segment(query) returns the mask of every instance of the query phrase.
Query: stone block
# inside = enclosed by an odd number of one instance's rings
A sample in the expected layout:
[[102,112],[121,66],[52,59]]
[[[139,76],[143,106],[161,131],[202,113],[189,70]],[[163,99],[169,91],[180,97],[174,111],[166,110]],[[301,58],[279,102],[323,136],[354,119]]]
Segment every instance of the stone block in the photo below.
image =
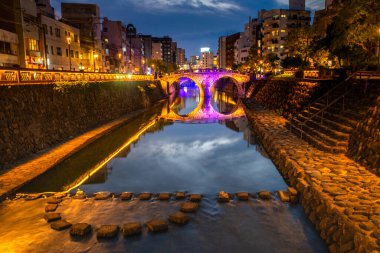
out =
[[167,231],[168,229],[168,223],[166,221],[158,219],[154,219],[147,222],[145,224],[150,232],[156,232]]
[[72,226],[70,230],[70,235],[75,236],[83,237],[91,233],[92,229],[91,225],[86,223],[79,223],[72,225]]
[[124,201],[131,200],[133,196],[133,193],[127,192],[123,192],[122,194],[121,192],[120,199]]
[[85,199],[87,197],[85,193],[82,191],[77,191],[77,193],[71,198],[76,199]]
[[184,213],[180,211],[177,212],[169,216],[169,221],[182,225],[187,223],[189,221],[189,217]]
[[187,213],[196,212],[199,206],[199,204],[198,203],[190,202],[186,202],[181,205],[181,211]]
[[159,193],[158,198],[157,196],[158,200],[165,201],[170,199],[171,194],[169,193]]
[[230,201],[230,197],[229,194],[223,191],[219,192],[218,198],[218,202],[220,202],[225,203]]
[[260,199],[264,200],[268,200],[272,199],[272,196],[270,192],[266,191],[262,191],[258,193]]
[[292,196],[297,196],[298,194],[297,190],[292,187],[288,187],[287,190],[289,195]]
[[249,193],[247,192],[239,192],[235,194],[238,200],[246,201],[249,200]]
[[97,238],[103,238],[108,239],[115,238],[117,235],[119,231],[119,227],[116,225],[102,225],[97,231]]
[[185,192],[176,192],[175,197],[177,200],[184,199],[186,196]]
[[287,193],[283,191],[278,191],[278,193],[279,197],[282,202],[290,202],[290,198],[288,194],[289,193]]
[[110,192],[105,191],[103,192],[98,192],[94,194],[94,199],[97,200],[105,200],[111,197],[112,195],[112,193]]
[[47,204],[45,207],[45,212],[55,212],[58,207],[58,204]]
[[58,231],[64,230],[71,227],[72,225],[72,224],[66,221],[67,220],[62,220],[55,221],[51,223],[51,228]]
[[131,222],[129,223],[123,224],[122,229],[122,233],[124,237],[130,236],[138,234],[141,234],[142,230],[142,227],[141,223],[137,222]]
[[200,194],[190,194],[189,196],[189,200],[195,202],[200,202],[202,199],[202,195]]
[[56,221],[61,219],[61,217],[60,213],[47,213],[44,215],[44,219],[48,222]]
[[35,200],[42,197],[42,194],[28,194],[25,199],[25,200],[30,201],[31,200]]
[[151,199],[151,195],[153,194],[146,192],[141,193],[139,195],[139,199],[142,200],[150,200]]
[[57,198],[53,197],[50,197],[46,199],[46,203],[51,204],[58,204],[62,202],[62,199]]

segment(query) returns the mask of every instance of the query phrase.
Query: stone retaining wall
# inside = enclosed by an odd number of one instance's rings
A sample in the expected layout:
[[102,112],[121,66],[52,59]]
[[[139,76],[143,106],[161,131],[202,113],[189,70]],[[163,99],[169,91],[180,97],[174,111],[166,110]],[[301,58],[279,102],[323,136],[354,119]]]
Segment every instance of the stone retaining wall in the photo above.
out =
[[362,121],[358,123],[354,131],[351,136],[349,144],[348,154],[354,159],[363,165],[367,167],[372,171],[378,175],[380,175],[380,97],[378,97],[375,105],[371,106],[365,117]]
[[285,119],[279,116],[273,111],[257,108],[249,110],[245,108],[248,117],[263,146],[284,177],[289,180],[290,184],[297,189],[300,194],[300,200],[309,218],[327,244],[331,252],[376,253],[380,250],[380,179],[355,162],[343,155],[336,155],[317,150],[288,131],[285,126]]
[[104,123],[122,116],[133,111],[146,108],[163,98],[164,95],[159,82],[140,81],[138,82],[116,82],[83,84],[85,83],[63,84],[41,84],[10,86],[0,86],[0,169],[6,167],[11,163],[63,141]]

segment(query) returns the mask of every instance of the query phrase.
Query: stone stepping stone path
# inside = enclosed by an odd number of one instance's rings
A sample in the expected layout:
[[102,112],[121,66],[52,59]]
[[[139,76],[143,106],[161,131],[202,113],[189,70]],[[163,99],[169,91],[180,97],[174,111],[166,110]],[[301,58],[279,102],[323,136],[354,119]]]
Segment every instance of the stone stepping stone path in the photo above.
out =
[[249,199],[249,193],[247,192],[239,192],[235,194],[238,200],[244,201],[248,201]]
[[229,202],[231,198],[230,199],[230,194],[226,192],[222,191],[221,191],[218,196],[218,202],[220,202],[224,203]]
[[122,233],[124,237],[126,237],[141,234],[142,232],[142,227],[141,223],[137,222],[131,222],[122,225]]
[[119,226],[115,225],[102,225],[97,231],[97,238],[100,239],[110,239],[115,238],[118,234],[119,230]]
[[45,207],[45,212],[55,212],[58,207],[58,204],[47,204]]
[[111,197],[112,195],[112,193],[110,192],[106,192],[106,191],[104,192],[98,192],[94,194],[94,199],[97,200],[105,200]]
[[50,197],[46,199],[46,203],[49,204],[58,204],[62,202],[62,200],[63,199],[54,197]]
[[51,228],[58,231],[64,230],[69,228],[73,225],[65,220],[60,219],[60,220],[52,222],[51,224]]
[[78,224],[73,224],[70,229],[70,235],[73,236],[79,237],[83,237],[91,233],[92,229],[91,225],[87,223],[76,223]]
[[124,201],[127,201],[132,199],[133,195],[133,193],[129,192],[124,192],[120,194],[120,199]]
[[44,215],[44,219],[49,223],[50,222],[56,221],[61,219],[61,217],[60,213],[47,213]]
[[170,199],[171,195],[170,193],[159,193],[157,197],[157,199],[162,201],[166,201]]
[[185,199],[186,195],[186,193],[184,192],[176,192],[175,195],[175,199],[178,200]]
[[271,192],[267,191],[262,191],[258,193],[259,198],[263,200],[271,200],[272,198],[272,196]]
[[189,196],[189,200],[193,202],[200,202],[202,199],[202,195],[200,194],[190,194]]
[[160,232],[167,231],[168,229],[168,223],[164,220],[157,219],[153,219],[145,223],[145,224],[150,232]]
[[152,195],[153,194],[146,192],[142,192],[144,193],[140,193],[138,198],[141,200],[150,200]]
[[186,202],[181,205],[181,211],[187,213],[192,213],[196,212],[199,206],[199,204],[198,203],[190,202]]
[[169,216],[169,221],[170,221],[177,224],[182,225],[186,224],[188,222],[190,218],[184,213],[180,211],[177,212]]

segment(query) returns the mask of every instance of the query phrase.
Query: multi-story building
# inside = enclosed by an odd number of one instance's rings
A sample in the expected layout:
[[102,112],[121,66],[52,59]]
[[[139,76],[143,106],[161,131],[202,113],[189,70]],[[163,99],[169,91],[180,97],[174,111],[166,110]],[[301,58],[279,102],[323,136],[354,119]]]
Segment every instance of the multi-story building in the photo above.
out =
[[191,56],[190,59],[190,67],[193,71],[194,70],[201,68],[201,64],[202,64],[201,60],[199,56]]
[[152,36],[150,35],[141,35],[140,37],[142,38],[144,47],[144,57],[147,61],[148,60],[152,59],[152,51],[153,53],[152,46]]
[[171,50],[172,54],[172,59],[171,64],[176,64],[177,62],[177,42],[172,42]]
[[201,48],[202,59],[201,60],[201,68],[204,69],[210,69],[214,68],[214,56],[213,52],[210,51],[210,48]]
[[6,30],[0,29],[0,67],[13,67],[11,66],[19,65],[18,54],[18,38],[17,34]]
[[238,39],[239,39],[241,34],[240,33],[236,33],[226,37],[226,48],[225,53],[226,51],[225,59],[226,63],[225,68],[228,69],[232,69],[233,64],[234,66],[235,58],[235,44]]
[[173,41],[171,40],[173,39],[168,36],[165,36],[161,38],[155,37],[152,38],[152,44],[155,43],[161,43],[162,47],[162,60],[166,63],[171,64],[175,64],[175,60],[173,63],[172,43]]
[[65,3],[61,3],[62,17],[63,21],[68,22],[73,25],[79,28],[80,32],[81,52],[82,62],[84,66],[85,70],[94,71],[103,71],[105,67],[105,62],[104,60],[105,56],[105,52],[102,45],[101,30],[100,9],[96,4]]
[[105,49],[106,61],[107,69],[112,72],[126,72],[126,67],[128,64],[127,47],[129,46],[128,44],[125,25],[120,21],[112,21],[105,17],[103,21],[102,37],[105,44]]
[[226,36],[219,38],[218,49],[218,54],[217,52],[218,58],[218,67],[222,69],[225,69],[226,67]]
[[41,15],[41,21],[44,33],[45,42],[46,62],[47,60],[46,69],[67,70],[77,71],[83,69],[83,65],[80,53],[80,48],[79,29],[50,17],[48,16]]
[[163,60],[163,55],[162,44],[159,42],[153,42],[152,45],[152,59],[157,60]]
[[300,10],[274,9],[269,11],[263,10],[259,12],[259,18],[262,22],[262,51],[264,56],[274,53],[281,59],[285,58],[291,53],[287,47],[286,49],[286,40],[287,36],[291,33],[291,31],[297,28],[310,26],[310,11]]
[[292,10],[305,10],[305,0],[289,0],[289,9]]
[[176,64],[179,66],[183,66],[185,63],[186,62],[185,49],[181,48],[177,48],[176,57]]

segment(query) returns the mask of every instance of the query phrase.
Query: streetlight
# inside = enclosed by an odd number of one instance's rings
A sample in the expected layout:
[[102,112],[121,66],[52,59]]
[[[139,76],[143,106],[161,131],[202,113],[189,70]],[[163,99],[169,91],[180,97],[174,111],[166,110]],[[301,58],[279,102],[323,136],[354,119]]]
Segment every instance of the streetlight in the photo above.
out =
[[68,44],[69,49],[68,47],[69,53],[69,58],[70,72],[71,70],[71,47],[70,49],[71,41],[71,37],[69,35],[66,39]]
[[121,65],[121,58],[122,54],[120,53],[118,53],[119,63],[119,74],[121,71],[121,67],[120,69]]
[[98,54],[94,53],[93,58],[94,56],[94,73],[96,70],[96,59],[98,58]]

